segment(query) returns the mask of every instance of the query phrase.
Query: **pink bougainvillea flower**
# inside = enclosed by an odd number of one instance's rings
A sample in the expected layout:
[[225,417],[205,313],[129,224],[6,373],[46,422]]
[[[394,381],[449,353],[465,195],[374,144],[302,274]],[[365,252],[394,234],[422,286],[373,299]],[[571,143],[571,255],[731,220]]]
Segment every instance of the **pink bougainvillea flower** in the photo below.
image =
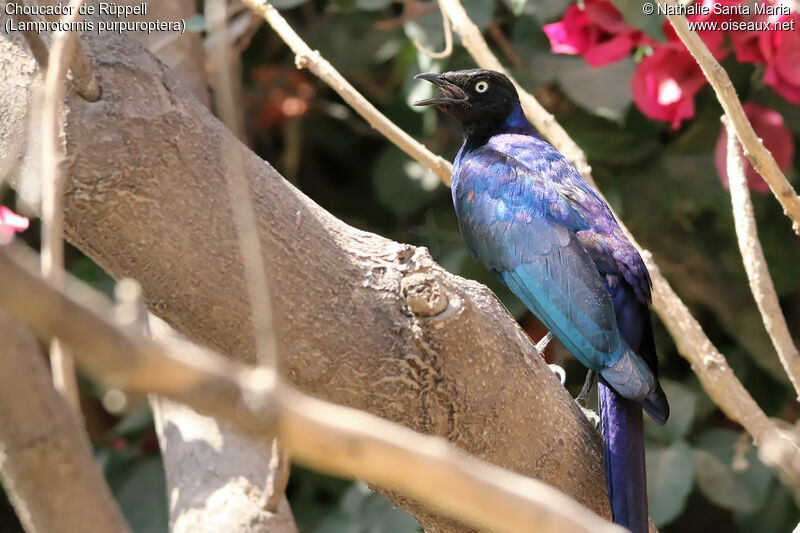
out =
[[10,242],[15,232],[20,232],[26,230],[29,225],[29,220],[25,217],[16,214],[7,207],[0,205],[0,245],[4,245]]
[[[789,14],[752,16],[748,21],[761,24],[766,23],[770,24],[770,30],[759,29],[751,31],[731,32],[730,35],[738,61],[765,64],[764,81],[785,99],[796,104],[800,104],[800,31],[796,28],[800,27],[800,16],[795,11]],[[778,23],[790,29],[793,22],[794,31],[784,31],[775,29]],[[788,8],[790,4],[786,2],[780,2]],[[770,2],[773,6],[778,2]]]
[[583,7],[576,4],[570,5],[565,12],[561,21],[545,25],[543,29],[550,41],[552,52],[573,55],[582,55],[591,66],[598,67],[619,61],[630,54],[632,48],[647,40],[643,33],[625,22],[617,9],[607,0],[585,0]]
[[[743,107],[746,115],[752,124],[756,134],[761,138],[766,148],[771,152],[780,168],[785,171],[790,167],[794,154],[794,141],[791,133],[784,123],[783,117],[777,111],[752,103],[744,103]],[[727,130],[723,127],[715,148],[715,164],[720,178],[726,188],[728,188],[727,159]],[[748,187],[752,190],[759,193],[765,193],[769,191],[769,187],[763,179],[753,168],[748,160],[744,159],[745,170]]]
[[684,119],[691,118],[694,114],[694,96],[705,83],[705,79],[691,54],[676,47],[664,46],[655,50],[653,54],[643,59],[634,73],[632,84],[633,99],[637,107],[650,118],[669,122],[674,129],[678,128]]
[[[759,39],[760,48],[767,65],[764,77],[765,83],[790,102],[800,105],[800,30],[796,29],[795,31],[781,31],[763,32]],[[777,22],[781,23],[794,21],[795,28],[800,27],[800,15],[794,13],[779,18]]]

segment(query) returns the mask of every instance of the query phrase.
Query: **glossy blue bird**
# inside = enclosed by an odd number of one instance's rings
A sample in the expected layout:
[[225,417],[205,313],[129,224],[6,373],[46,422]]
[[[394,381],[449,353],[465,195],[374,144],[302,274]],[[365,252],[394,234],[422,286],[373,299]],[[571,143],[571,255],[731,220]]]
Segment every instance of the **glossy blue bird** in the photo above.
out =
[[477,69],[434,74],[421,74],[416,77],[439,86],[443,95],[414,103],[433,106],[461,121],[465,140],[455,160],[452,173],[452,196],[462,234],[470,251],[537,316],[576,358],[592,371],[599,373],[599,405],[605,452],[606,479],[614,521],[637,533],[647,533],[648,527],[642,408],[659,424],[665,423],[669,413],[668,402],[657,380],[657,360],[650,320],[651,282],[646,267],[634,246],[627,240],[605,201],[585,182],[572,164],[555,148],[539,137],[524,115],[515,87],[505,75],[489,70]]

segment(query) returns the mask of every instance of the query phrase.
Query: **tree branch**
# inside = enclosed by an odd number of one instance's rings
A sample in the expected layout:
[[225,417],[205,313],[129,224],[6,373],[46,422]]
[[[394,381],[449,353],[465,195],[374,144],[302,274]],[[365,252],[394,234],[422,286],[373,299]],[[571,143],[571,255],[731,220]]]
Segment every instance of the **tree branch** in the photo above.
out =
[[3,342],[0,360],[0,478],[26,531],[42,533],[117,533],[129,530],[91,454],[91,447],[84,433],[77,425],[69,407],[54,389],[45,363],[35,338],[19,324],[10,320],[5,313],[0,313],[0,338]]
[[[292,187],[269,166],[236,141],[230,149],[240,151],[254,200],[260,237],[273,298],[281,373],[305,392],[397,421],[421,432],[442,436],[482,459],[547,482],[603,516],[609,516],[599,437],[507,312],[485,287],[449,274],[433,262],[425,250],[402,245],[350,227],[331,216]],[[65,190],[65,230],[68,237],[114,277],[132,277],[141,282],[148,307],[182,333],[241,361],[254,361],[252,332],[234,225],[226,197],[227,154],[218,159],[207,147],[230,143],[233,136],[170,76],[164,65],[126,38],[108,33],[85,35],[84,44],[103,86],[103,99],[91,105],[71,95],[65,136],[71,163]],[[19,135],[10,135],[8,128],[24,129],[35,75],[27,48],[12,41],[19,36],[1,35],[0,50],[10,66],[0,83],[8,117],[0,125],[3,154],[22,154]],[[430,530],[464,532],[465,528],[429,513],[421,503],[394,497]],[[11,177],[21,196],[30,201],[31,190],[21,177],[29,173],[25,158]]]
[[620,533],[625,530],[609,523],[550,486],[471,458],[440,438],[425,436],[367,413],[316,400],[280,383],[272,370],[261,367],[252,370],[195,347],[184,346],[180,352],[170,352],[166,348],[128,333],[101,318],[112,314],[111,307],[84,285],[80,301],[93,303],[92,309],[50,286],[14,262],[6,252],[0,252],[0,305],[45,337],[58,336],[75,348],[83,368],[112,385],[142,393],[154,393],[172,398],[225,421],[251,435],[272,440],[276,428],[295,458],[314,468],[338,475],[352,476],[399,491],[476,527],[513,533],[528,532],[532,523],[543,533],[579,532]]
[[[754,168],[764,179],[790,219],[795,233],[800,234],[800,199],[777,164],[770,151],[766,149],[747,118],[731,81],[726,72],[716,60],[698,35],[690,30],[685,15],[668,15],[667,17],[679,37],[696,60],[714,90],[721,105],[733,128],[746,156]],[[676,0],[666,0],[670,5],[677,6]]]
[[727,168],[732,207],[739,246],[753,295],[763,319],[764,325],[772,341],[781,362],[795,389],[795,394],[800,394],[800,355],[793,341],[780,305],[759,239],[739,144],[729,120],[723,116],[723,122],[727,132]]

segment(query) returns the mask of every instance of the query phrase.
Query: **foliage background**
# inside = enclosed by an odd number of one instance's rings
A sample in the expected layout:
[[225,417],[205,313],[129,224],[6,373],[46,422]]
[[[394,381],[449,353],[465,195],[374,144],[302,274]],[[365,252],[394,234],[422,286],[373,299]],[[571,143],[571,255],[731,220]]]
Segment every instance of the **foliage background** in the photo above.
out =
[[[707,85],[695,98],[696,116],[677,130],[644,117],[631,103],[630,83],[636,56],[596,70],[579,57],[553,54],[541,26],[560,18],[569,0],[464,0],[465,7],[521,83],[536,94],[586,152],[602,192],[644,246],[652,251],[667,277],[767,415],[793,423],[800,411],[764,329],[751,295],[735,239],[729,197],[714,169],[713,149],[720,130],[721,109]],[[350,224],[398,240],[428,247],[437,261],[453,272],[488,284],[535,340],[545,332],[535,319],[470,256],[460,238],[447,187],[364,124],[331,90],[307,73],[295,71],[292,55],[267,27],[260,27],[242,54],[242,110],[252,147],[312,199]],[[657,319],[656,334],[664,385],[672,405],[672,416],[666,427],[647,426],[649,492],[652,517],[662,532],[740,531],[766,533],[791,531],[800,519],[800,512],[789,494],[757,459],[748,437],[712,404]],[[408,104],[429,94],[431,87],[411,80],[416,73],[473,67],[472,61],[457,44],[450,58],[433,60],[420,52],[413,41],[438,52],[444,45],[442,22],[434,1],[348,0],[275,0],[297,31],[391,119],[444,157],[453,158],[462,140],[456,124],[431,110],[419,111]],[[125,514],[137,533],[165,532],[167,511],[163,473],[150,413],[143,398],[134,398],[126,413],[111,414],[103,408],[104,391],[92,382],[82,381],[84,409],[97,457]],[[415,521],[363,485],[294,468],[287,492],[301,533],[418,532]],[[759,233],[790,328],[800,317],[799,244],[773,197],[753,195]],[[797,140],[800,133],[800,107],[791,105],[762,84],[758,66],[739,63],[731,56],[723,62],[742,100],[758,102],[779,111]],[[114,282],[79,251],[67,251],[68,270],[108,292]],[[584,372],[556,341],[547,352],[550,360],[566,366],[569,389],[578,392]],[[10,506],[0,501],[0,532],[21,531]],[[658,17],[629,17],[629,21],[650,33],[661,31]],[[625,15],[639,13],[637,2],[614,0]],[[35,246],[39,229],[35,223],[23,237]],[[199,32],[203,29],[202,16],[190,21]]]

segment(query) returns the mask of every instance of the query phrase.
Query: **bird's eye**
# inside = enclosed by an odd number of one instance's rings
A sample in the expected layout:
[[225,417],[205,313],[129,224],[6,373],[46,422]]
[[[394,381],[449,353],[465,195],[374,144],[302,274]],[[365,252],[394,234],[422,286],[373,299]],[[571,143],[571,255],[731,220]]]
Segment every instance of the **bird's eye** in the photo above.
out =
[[489,86],[488,82],[483,80],[476,83],[475,88],[476,92],[480,93],[484,93],[488,90]]

